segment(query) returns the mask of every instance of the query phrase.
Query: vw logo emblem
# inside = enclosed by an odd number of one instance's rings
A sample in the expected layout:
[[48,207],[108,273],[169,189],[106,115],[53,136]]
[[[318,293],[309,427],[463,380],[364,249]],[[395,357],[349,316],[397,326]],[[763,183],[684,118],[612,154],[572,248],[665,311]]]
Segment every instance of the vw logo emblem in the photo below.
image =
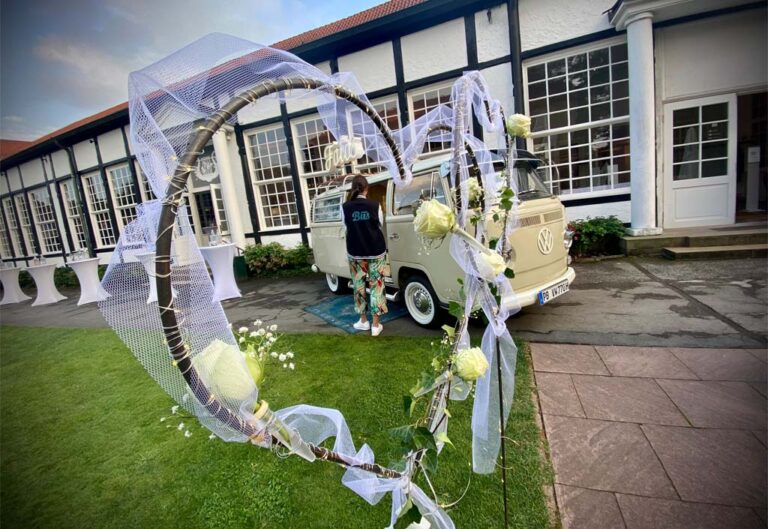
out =
[[537,242],[538,248],[542,254],[547,255],[552,251],[553,247],[554,238],[552,233],[549,228],[545,228],[541,229],[539,233],[537,238]]

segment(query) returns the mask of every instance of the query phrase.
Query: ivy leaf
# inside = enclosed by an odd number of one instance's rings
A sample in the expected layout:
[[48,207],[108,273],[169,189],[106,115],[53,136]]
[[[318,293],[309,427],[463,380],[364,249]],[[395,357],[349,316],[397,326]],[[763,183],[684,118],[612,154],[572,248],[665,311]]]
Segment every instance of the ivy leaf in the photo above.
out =
[[511,278],[510,279],[515,277],[515,275],[514,271],[510,268],[506,268],[504,272],[504,274],[507,278]]
[[415,408],[417,401],[418,400],[409,395],[403,395],[403,408],[404,412],[407,417],[411,417]]
[[441,442],[450,446],[455,449],[455,447],[452,442],[449,438],[446,432],[440,432],[434,436],[436,442]]
[[500,217],[498,213],[494,213],[492,218],[494,222],[499,222],[500,218]]
[[388,430],[394,439],[398,439],[403,447],[408,448],[413,447],[414,436],[415,428],[413,425],[407,425]]
[[432,450],[431,449],[424,452],[421,460],[421,464],[425,470],[432,474],[436,472],[438,464],[438,455],[436,449]]
[[427,372],[422,372],[419,380],[415,386],[411,388],[410,393],[415,396],[418,392],[427,390],[433,385],[435,381],[435,377],[431,374]]
[[499,239],[491,239],[489,242],[489,248],[495,250]]
[[435,439],[433,433],[428,428],[421,426],[422,427],[417,427],[413,433],[413,441],[417,449],[437,450]]
[[458,302],[454,301],[450,301],[448,310],[450,315],[454,317],[459,320],[463,318],[463,307]]
[[[409,498],[400,515],[393,529],[405,529],[413,523],[419,523],[422,517],[417,507],[413,504]],[[411,506],[406,510],[409,505]]]

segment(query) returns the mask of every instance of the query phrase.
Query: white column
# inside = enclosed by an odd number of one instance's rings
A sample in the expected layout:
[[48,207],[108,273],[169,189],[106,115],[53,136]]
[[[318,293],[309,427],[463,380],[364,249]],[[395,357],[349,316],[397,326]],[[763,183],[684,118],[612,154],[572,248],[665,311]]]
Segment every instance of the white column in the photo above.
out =
[[661,234],[661,229],[656,226],[656,199],[655,192],[656,160],[654,72],[654,51],[652,17],[652,13],[640,13],[630,16],[624,24],[627,30],[628,50],[630,111],[630,153],[631,175],[631,227],[627,230],[629,234],[635,236]]
[[235,180],[228,143],[228,132],[224,130],[219,130],[213,136],[213,145],[216,157],[221,187],[221,194],[227,218],[231,238],[233,243],[240,248],[245,248],[245,238],[241,215],[239,208]]

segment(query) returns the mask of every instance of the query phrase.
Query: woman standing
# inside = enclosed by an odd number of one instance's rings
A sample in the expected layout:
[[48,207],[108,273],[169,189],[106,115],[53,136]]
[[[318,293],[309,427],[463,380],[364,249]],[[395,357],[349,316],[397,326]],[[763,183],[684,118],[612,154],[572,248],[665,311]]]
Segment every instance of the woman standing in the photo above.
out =
[[[342,205],[342,214],[346,229],[346,247],[354,290],[355,311],[360,315],[360,320],[354,324],[354,328],[360,330],[371,330],[372,336],[378,336],[383,330],[380,320],[380,315],[387,312],[384,284],[384,277],[389,274],[385,236],[382,230],[383,216],[379,202],[367,199],[368,185],[366,177],[360,174],[354,176],[348,201]],[[367,316],[368,302],[366,294],[366,278],[370,285],[371,298],[370,303],[373,325],[369,323]]]

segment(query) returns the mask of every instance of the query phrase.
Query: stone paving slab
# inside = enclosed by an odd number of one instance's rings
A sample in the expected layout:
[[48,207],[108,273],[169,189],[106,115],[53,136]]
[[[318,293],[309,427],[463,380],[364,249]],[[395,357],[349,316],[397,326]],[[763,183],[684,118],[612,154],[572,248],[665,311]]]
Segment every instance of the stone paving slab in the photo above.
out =
[[591,529],[621,527],[628,529],[748,529],[766,526],[766,470],[768,462],[768,406],[762,349],[680,349],[600,346],[596,348],[532,344],[533,364],[545,432],[555,475],[555,491],[564,529]]
[[670,351],[703,380],[738,381],[744,381],[765,382],[768,378],[768,364],[759,360],[752,354],[746,350],[738,349],[707,349],[685,348],[670,348]]
[[748,508],[686,502],[617,494],[617,498],[627,529],[727,529],[758,529],[765,527],[761,520],[753,510]]
[[587,417],[612,421],[688,426],[688,422],[669,398],[654,380],[637,378],[572,375],[573,382]]
[[738,506],[766,508],[766,454],[765,447],[748,431],[668,427],[664,426],[644,425],[643,430],[662,462],[682,500]]
[[556,494],[561,503],[561,518],[563,526],[572,529],[626,529],[624,524],[619,506],[613,493],[561,485],[555,485]]
[[698,379],[698,377],[668,350],[664,348],[615,346],[597,346],[596,349],[612,375],[630,377],[655,377],[675,379]]
[[538,371],[582,374],[607,375],[610,374],[593,346],[562,344],[531,344],[531,352]]
[[579,417],[584,418],[585,414],[580,402],[571,378],[570,374],[540,372],[536,376],[536,382],[539,392],[540,405],[544,414]]
[[741,382],[658,380],[658,383],[691,423],[694,427],[749,429],[763,430],[767,428],[766,415],[768,408],[766,398],[748,384]]
[[557,483],[606,491],[614,491],[658,497],[677,498],[671,483],[639,425],[635,424],[544,415],[544,421]]

